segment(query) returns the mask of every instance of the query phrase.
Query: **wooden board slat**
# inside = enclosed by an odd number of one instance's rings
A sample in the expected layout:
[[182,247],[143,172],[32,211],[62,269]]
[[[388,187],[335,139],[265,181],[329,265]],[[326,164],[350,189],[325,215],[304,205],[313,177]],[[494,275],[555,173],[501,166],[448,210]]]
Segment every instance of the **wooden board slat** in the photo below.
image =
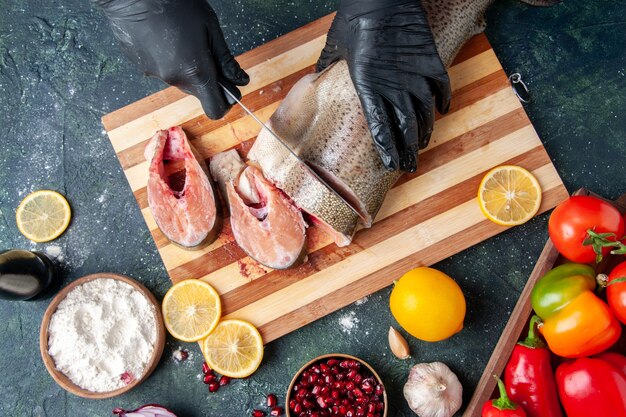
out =
[[[503,164],[519,164],[536,174],[544,192],[540,213],[548,210],[567,197],[567,192],[518,100],[512,92],[505,74],[486,38],[482,34],[470,40],[457,57],[449,71],[453,90],[451,112],[437,118],[429,147],[421,152],[418,172],[403,176],[389,193],[372,228],[358,231],[351,246],[339,249],[319,228],[311,227],[307,231],[308,261],[300,267],[284,271],[273,271],[254,263],[235,243],[228,222],[216,242],[202,250],[188,251],[171,244],[158,229],[148,207],[146,198],[147,164],[143,156],[143,147],[156,130],[181,124],[202,157],[207,158],[227,149],[236,148],[246,153],[259,131],[259,126],[236,107],[222,120],[212,121],[205,117],[197,100],[171,87],[103,117],[103,123],[172,281],[199,278],[211,283],[222,296],[225,316],[248,319],[261,330],[264,340],[268,342],[342,307],[389,284],[407,270],[418,265],[430,265],[505,230],[483,218],[475,201],[475,193],[481,178],[492,167]],[[243,101],[263,120],[267,120],[296,81],[311,71],[323,45],[332,14],[240,56],[238,60],[251,75],[251,84],[243,89]]]

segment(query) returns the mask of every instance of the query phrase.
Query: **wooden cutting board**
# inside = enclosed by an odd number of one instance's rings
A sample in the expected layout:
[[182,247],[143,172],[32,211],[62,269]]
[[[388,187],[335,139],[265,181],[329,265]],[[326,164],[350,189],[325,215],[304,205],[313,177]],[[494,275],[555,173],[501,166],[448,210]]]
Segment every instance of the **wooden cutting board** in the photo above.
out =
[[[373,227],[358,231],[351,246],[339,249],[319,228],[309,227],[307,235],[309,261],[297,268],[284,271],[267,270],[248,258],[234,242],[228,220],[217,242],[202,250],[188,251],[169,243],[158,229],[147,205],[146,189],[148,165],[143,156],[143,147],[155,131],[182,124],[196,148],[205,158],[234,147],[246,154],[260,127],[237,106],[221,120],[212,121],[205,117],[198,101],[174,88],[168,88],[103,117],[103,123],[172,281],[198,277],[212,284],[222,296],[224,316],[247,319],[258,327],[267,343],[386,286],[410,268],[435,263],[505,230],[483,218],[475,199],[476,190],[483,175],[494,166],[508,164],[522,165],[536,175],[544,191],[541,213],[553,207],[568,195],[542,144],[508,82],[507,77],[484,34],[472,39],[464,48],[449,71],[453,89],[451,112],[437,120],[429,147],[421,152],[418,173],[403,176],[389,193]],[[250,75],[251,83],[242,89],[243,101],[262,120],[267,120],[296,81],[311,71],[325,42],[325,35],[332,20],[331,14],[244,54],[236,58]]]

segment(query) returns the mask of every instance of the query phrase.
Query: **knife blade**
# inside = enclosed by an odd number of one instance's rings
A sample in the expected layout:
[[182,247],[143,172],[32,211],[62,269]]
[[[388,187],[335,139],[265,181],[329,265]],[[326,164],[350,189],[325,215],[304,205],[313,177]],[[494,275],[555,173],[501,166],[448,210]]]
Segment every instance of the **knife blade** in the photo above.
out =
[[291,149],[287,143],[283,140],[271,129],[263,122],[249,109],[231,92],[226,87],[220,83],[217,83],[222,87],[228,98],[232,100],[236,103],[264,129],[268,131],[296,160],[296,161],[314,177],[327,189],[333,194],[347,205],[357,216],[363,220],[365,220],[364,216],[359,211],[334,189],[318,174],[298,155]]

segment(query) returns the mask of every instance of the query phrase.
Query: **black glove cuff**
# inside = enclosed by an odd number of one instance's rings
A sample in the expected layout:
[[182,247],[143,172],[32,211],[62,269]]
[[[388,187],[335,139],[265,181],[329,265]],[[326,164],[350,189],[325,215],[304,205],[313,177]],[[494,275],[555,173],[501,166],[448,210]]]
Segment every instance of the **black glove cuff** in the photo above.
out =
[[405,5],[410,6],[417,6],[421,7],[421,0],[342,0],[340,4],[338,12],[346,17],[347,20],[351,20],[357,18],[370,14],[374,12],[385,11],[385,9],[389,9],[393,10],[394,7]]

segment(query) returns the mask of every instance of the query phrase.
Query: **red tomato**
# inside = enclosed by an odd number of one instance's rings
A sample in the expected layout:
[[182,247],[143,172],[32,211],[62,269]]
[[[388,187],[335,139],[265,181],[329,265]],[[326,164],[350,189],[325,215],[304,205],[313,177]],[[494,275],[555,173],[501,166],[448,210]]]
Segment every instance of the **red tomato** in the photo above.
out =
[[[573,196],[558,205],[550,216],[548,227],[550,238],[559,252],[571,261],[579,263],[590,263],[595,261],[596,255],[592,246],[586,246],[582,243],[588,236],[587,231],[591,229],[597,233],[613,233],[619,238],[624,237],[624,219],[618,209],[606,201],[590,196]],[[611,248],[606,247],[601,250],[604,256],[610,252]],[[617,238],[613,237],[607,239],[613,241]]]
[[608,283],[611,284],[607,286],[607,299],[610,307],[614,314],[621,322],[626,324],[626,282],[619,282],[612,284],[610,283],[620,278],[626,278],[626,261],[616,266],[611,272],[608,277]]

